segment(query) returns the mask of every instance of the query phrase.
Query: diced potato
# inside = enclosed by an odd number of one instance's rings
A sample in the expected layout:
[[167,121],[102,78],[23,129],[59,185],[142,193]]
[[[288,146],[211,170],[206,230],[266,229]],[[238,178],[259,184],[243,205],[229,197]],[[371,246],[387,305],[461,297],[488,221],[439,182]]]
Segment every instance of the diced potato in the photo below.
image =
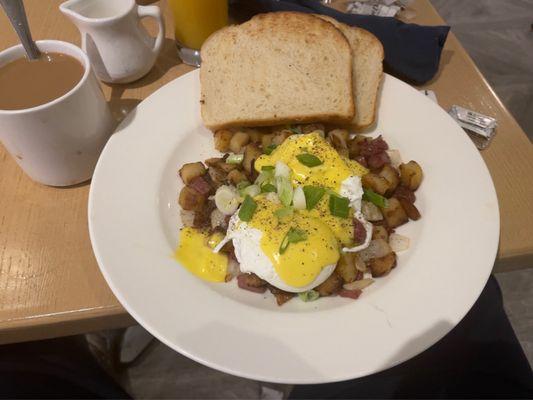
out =
[[247,133],[243,132],[235,132],[232,137],[230,141],[229,148],[233,153],[242,153],[242,150],[243,152],[245,146],[250,142],[250,137]]
[[396,169],[391,166],[390,164],[386,164],[379,173],[378,175],[386,179],[389,185],[387,192],[388,194],[392,194],[398,185],[400,181],[399,175]]
[[259,287],[266,286],[267,282],[260,278],[256,275],[252,273],[248,274],[243,274],[245,279],[246,285],[252,287]]
[[225,159],[221,157],[215,157],[207,159],[204,162],[208,167],[213,166],[217,166],[222,163],[225,163]]
[[195,190],[189,187],[185,186],[181,191],[179,195],[179,199],[178,202],[181,207],[185,210],[193,211],[199,209],[205,204],[206,198]]
[[280,306],[282,305],[294,297],[296,295],[293,293],[287,292],[277,288],[271,285],[268,286],[269,291],[273,294],[276,299],[277,305]]
[[227,130],[219,130],[214,133],[214,145],[215,149],[219,151],[224,153],[229,151],[230,146],[230,142],[232,138],[233,134],[231,131]]
[[370,189],[379,194],[384,195],[387,191],[389,187],[389,182],[384,178],[373,173],[368,173],[362,177],[362,186],[366,189]]
[[213,201],[206,201],[206,202],[196,207],[193,225],[196,228],[202,229],[211,227],[211,213],[216,207]]
[[367,268],[365,261],[362,258],[359,253],[354,253],[354,264],[356,268],[359,272],[366,272]]
[[343,280],[335,271],[333,274],[328,277],[328,279],[314,289],[323,297],[338,293],[338,291],[342,288]]
[[243,163],[243,167],[245,171],[249,174],[251,175],[254,162],[262,153],[262,152],[256,144],[250,143],[252,144],[249,144],[245,147]]
[[274,136],[274,134],[263,134],[261,141],[262,148],[265,149],[271,144],[272,144],[272,140]]
[[232,171],[236,169],[239,169],[240,165],[239,164],[235,164],[227,163],[225,161],[221,163],[216,166],[221,169],[225,172],[230,173],[228,172]]
[[374,204],[370,202],[362,200],[361,205],[361,210],[366,220],[372,222],[379,221],[383,220],[383,216],[380,209]]
[[399,200],[392,196],[388,201],[387,207],[381,208],[383,214],[388,226],[391,228],[397,227],[407,222],[408,222],[408,217]]
[[419,220],[421,216],[419,211],[415,205],[411,202],[407,200],[402,198],[403,199],[399,199],[401,205],[404,210],[409,218],[409,219],[414,220]]
[[243,181],[247,180],[247,178],[245,174],[241,171],[240,171],[236,169],[231,171],[227,174],[227,178],[232,184],[236,186],[239,183]]
[[282,129],[284,130],[277,131],[274,135],[271,143],[276,145],[280,145],[285,139],[293,134],[293,132],[287,129]]
[[244,131],[250,136],[250,140],[253,144],[254,143],[258,144],[262,142],[262,138],[263,134],[258,130],[249,128]]
[[376,258],[369,260],[369,267],[371,271],[373,277],[379,277],[385,275],[390,272],[390,270],[396,266],[396,255],[393,251],[387,255],[380,258]]
[[205,174],[206,172],[205,166],[200,162],[196,162],[194,163],[190,163],[184,164],[180,170],[179,169],[179,174],[182,180],[186,185],[190,183],[193,179],[197,177]]
[[389,238],[389,235],[387,229],[383,226],[378,225],[374,225],[373,227],[372,240],[378,239],[382,239],[388,242]]
[[327,133],[327,136],[330,140],[334,148],[338,150],[341,149],[347,149],[347,145],[349,137],[349,133],[348,130],[344,129],[333,129]]
[[357,140],[358,136],[357,136],[348,141],[349,159],[353,159],[359,156],[360,154],[360,140]]
[[307,124],[301,125],[301,130],[303,134],[305,134],[313,132],[318,130],[323,132],[325,131],[325,127],[323,124],[315,123],[313,124]]
[[417,190],[421,183],[423,178],[423,173],[421,168],[419,164],[415,161],[412,160],[405,164],[401,164],[399,168],[400,172],[401,181],[402,185],[408,188],[413,191]]
[[357,270],[355,266],[355,253],[342,253],[336,268],[336,271],[340,276],[343,279],[344,283],[348,283],[352,282],[356,280],[357,274]]
[[208,173],[212,181],[215,188],[217,188],[223,184],[224,184],[227,178],[227,173],[221,169],[213,166],[208,168]]

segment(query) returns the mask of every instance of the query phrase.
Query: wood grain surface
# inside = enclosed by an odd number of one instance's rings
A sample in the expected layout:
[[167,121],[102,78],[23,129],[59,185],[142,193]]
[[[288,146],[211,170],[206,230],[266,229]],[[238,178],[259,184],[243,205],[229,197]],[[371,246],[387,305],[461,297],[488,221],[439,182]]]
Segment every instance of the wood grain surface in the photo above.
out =
[[[126,313],[111,292],[100,273],[91,249],[87,226],[87,200],[89,183],[63,189],[47,187],[33,182],[24,175],[2,146],[0,146],[0,343],[38,339],[124,326],[134,323],[133,319]],[[496,117],[499,123],[497,135],[489,149],[482,153],[492,175],[498,194],[501,216],[501,235],[497,269],[533,266],[533,214],[529,206],[533,199],[533,149],[527,137],[496,96],[452,33],[446,43],[439,73],[426,87],[435,91],[440,104],[446,109],[456,104]],[[165,12],[167,38],[162,52],[153,70],[143,79],[128,85],[101,85],[117,119],[121,117],[165,83],[193,69],[179,62],[173,39],[173,23],[165,1],[159,4]],[[58,10],[59,0],[25,0],[25,4],[34,39],[57,39],[80,44],[79,32]],[[417,14],[412,22],[435,25],[444,23],[427,0],[416,0],[413,7]],[[15,44],[17,39],[5,16],[0,12],[0,51]],[[156,33],[155,23],[146,20],[146,25],[152,34]],[[334,5],[341,8],[344,2],[340,1]]]

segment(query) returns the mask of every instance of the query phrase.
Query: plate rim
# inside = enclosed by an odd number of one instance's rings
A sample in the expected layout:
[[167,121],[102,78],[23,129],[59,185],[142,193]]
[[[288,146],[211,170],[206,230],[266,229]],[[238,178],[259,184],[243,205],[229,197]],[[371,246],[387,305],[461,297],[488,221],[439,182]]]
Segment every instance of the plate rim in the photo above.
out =
[[[265,377],[229,367],[206,360],[174,342],[168,339],[143,318],[128,302],[112,278],[97,247],[93,223],[91,216],[94,205],[94,178],[98,179],[98,175],[104,162],[108,146],[107,143],[96,165],[90,188],[88,200],[88,216],[89,234],[92,248],[100,270],[112,292],[130,315],[151,334],[170,348],[206,366],[234,375],[246,378],[265,381]],[[310,384],[336,382],[360,377],[379,372],[404,362],[429,348],[453,329],[456,325],[451,325],[448,330],[443,331],[437,341],[430,343],[417,353],[404,358],[400,357],[396,362],[385,365],[380,369],[373,369],[372,372],[357,374],[349,373],[344,376],[337,376],[336,378],[326,377],[319,379],[312,377],[308,379],[288,380],[282,378],[276,379],[268,376],[268,381],[277,383]],[[477,154],[485,172],[490,180],[491,194],[496,201],[495,219],[497,238],[490,259],[495,261],[498,248],[500,227],[499,206],[495,189],[491,174],[477,149]],[[487,268],[487,272],[479,291],[475,294],[474,301],[468,305],[458,320],[458,324],[470,310],[479,297],[490,276],[492,269]],[[165,84],[143,100],[138,106],[156,96],[161,89],[180,79],[190,78],[193,74],[198,74],[199,70],[193,70]],[[391,79],[413,91],[418,91],[406,83],[385,73],[383,79]],[[116,132],[128,125],[128,116],[117,126]],[[436,103],[439,110],[445,113]]]

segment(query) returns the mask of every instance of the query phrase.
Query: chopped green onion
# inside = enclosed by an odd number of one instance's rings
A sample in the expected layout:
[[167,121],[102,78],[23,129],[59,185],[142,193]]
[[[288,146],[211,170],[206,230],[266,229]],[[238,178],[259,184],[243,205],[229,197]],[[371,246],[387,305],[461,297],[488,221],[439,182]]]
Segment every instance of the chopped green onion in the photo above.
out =
[[257,207],[257,203],[255,202],[251,196],[247,195],[246,196],[242,204],[238,215],[241,221],[247,222],[250,221]]
[[308,302],[317,300],[320,296],[318,292],[314,290],[307,290],[309,291],[299,293],[298,295],[301,300],[305,302]]
[[302,134],[302,131],[300,126],[296,127],[289,127],[289,130],[295,134]]
[[240,182],[236,185],[236,187],[239,191],[251,185],[250,181],[244,180]]
[[298,186],[294,189],[293,194],[293,199],[292,203],[294,208],[298,210],[302,210],[306,209],[306,200],[305,195],[301,186]]
[[343,218],[348,218],[349,214],[349,199],[347,198],[332,194],[331,193],[329,200],[329,205],[330,213],[335,216]]
[[281,176],[281,177],[290,178],[291,172],[290,168],[282,161],[277,161],[275,167],[275,175],[276,177]]
[[294,127],[289,126],[288,130],[289,129],[293,134],[301,134],[303,133],[301,128],[300,126]]
[[226,158],[225,162],[228,164],[239,164],[243,162],[244,156],[243,154],[231,154]]
[[325,193],[325,189],[323,187],[315,186],[304,186],[303,189],[306,201],[306,206],[307,210],[310,210],[314,208],[318,203],[321,199]]
[[261,186],[261,192],[263,193],[276,192],[276,188],[273,184],[269,183],[266,183]]
[[387,199],[370,189],[364,189],[363,200],[364,200],[368,201],[381,208],[386,208],[388,203]]
[[283,239],[279,249],[279,253],[282,254],[286,251],[290,243],[297,243],[303,241],[307,239],[307,234],[305,231],[295,228],[291,227]]
[[266,166],[262,166],[261,170],[264,171],[274,171],[275,167],[271,165],[264,165]]
[[308,167],[314,167],[322,164],[322,161],[317,157],[311,154],[307,153],[303,153],[296,156],[299,162],[304,165]]
[[246,180],[244,181],[242,181],[237,184],[237,189],[241,197],[245,197],[245,193],[244,190],[252,184]]
[[257,185],[249,185],[242,190],[242,192],[241,197],[242,195],[244,197],[248,195],[253,198],[254,197],[261,193],[261,190],[259,186]]
[[282,204],[287,207],[291,205],[293,194],[293,188],[289,179],[281,176],[277,176],[276,179],[276,184],[278,196]]
[[266,170],[259,173],[259,174],[255,181],[255,184],[260,185],[261,185],[266,182],[268,183],[272,182],[271,181],[274,177],[274,173],[275,172]]
[[269,155],[276,149],[277,145],[275,144],[270,144],[264,149],[264,153],[268,155]]
[[278,219],[281,219],[288,216],[292,216],[293,214],[293,208],[289,207],[284,207],[274,211],[274,213]]

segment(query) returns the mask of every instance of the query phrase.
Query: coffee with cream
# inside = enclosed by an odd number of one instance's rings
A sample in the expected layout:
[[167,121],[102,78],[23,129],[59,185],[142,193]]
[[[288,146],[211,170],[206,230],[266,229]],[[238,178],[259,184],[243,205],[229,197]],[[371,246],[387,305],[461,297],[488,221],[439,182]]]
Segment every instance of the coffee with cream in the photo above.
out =
[[8,63],[0,67],[0,110],[17,110],[31,108],[47,103],[64,95],[74,88],[84,75],[84,68],[78,60],[68,55],[52,52],[43,53],[38,60],[29,61],[24,57]]

